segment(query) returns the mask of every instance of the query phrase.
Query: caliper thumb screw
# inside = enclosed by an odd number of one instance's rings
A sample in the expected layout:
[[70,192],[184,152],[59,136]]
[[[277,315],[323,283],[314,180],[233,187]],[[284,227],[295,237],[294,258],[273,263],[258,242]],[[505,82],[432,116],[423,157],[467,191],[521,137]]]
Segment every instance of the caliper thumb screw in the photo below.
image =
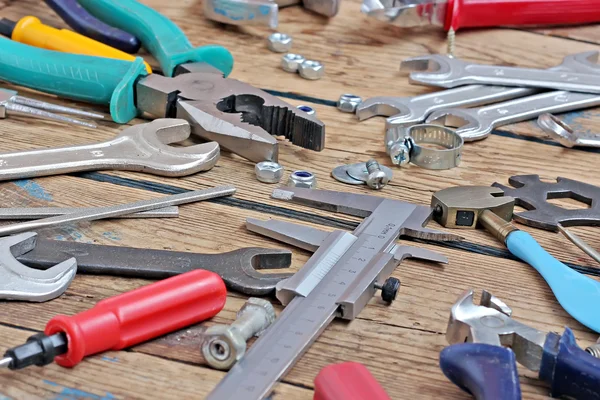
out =
[[381,290],[381,297],[384,302],[391,304],[396,298],[401,285],[401,283],[399,279],[392,277],[388,277],[390,278],[386,279],[383,285],[375,283],[375,288]]

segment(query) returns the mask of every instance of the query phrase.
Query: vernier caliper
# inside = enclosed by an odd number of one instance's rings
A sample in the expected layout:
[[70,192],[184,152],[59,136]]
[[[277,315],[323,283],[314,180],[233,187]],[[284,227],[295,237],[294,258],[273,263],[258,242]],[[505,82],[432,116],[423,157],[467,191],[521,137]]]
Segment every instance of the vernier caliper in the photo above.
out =
[[300,203],[318,208],[366,218],[352,233],[339,230],[328,232],[287,222],[271,220],[265,221],[250,219],[246,223],[250,230],[299,247],[315,252],[299,272],[292,277],[278,284],[276,296],[286,307],[279,317],[256,342],[242,360],[237,363],[209,395],[206,400],[260,400],[269,395],[276,384],[293,366],[335,317],[351,320],[355,318],[404,258],[411,257],[440,262],[448,262],[443,255],[421,248],[396,244],[396,240],[402,235],[423,239],[446,240],[461,240],[458,236],[429,229],[422,227],[431,219],[432,211],[430,207],[379,197],[330,191],[299,188],[279,188],[272,193],[274,198]]

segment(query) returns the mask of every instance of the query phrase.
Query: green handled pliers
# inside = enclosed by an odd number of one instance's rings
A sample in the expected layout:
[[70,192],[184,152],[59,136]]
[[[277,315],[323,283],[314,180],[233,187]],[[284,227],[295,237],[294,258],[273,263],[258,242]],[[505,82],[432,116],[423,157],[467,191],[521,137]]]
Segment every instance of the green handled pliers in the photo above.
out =
[[[147,75],[141,57],[132,63],[127,61],[62,53],[41,49],[18,43],[4,38],[0,38],[0,79],[15,84],[67,98],[98,104],[110,104],[110,112],[114,122],[125,123],[136,117],[142,111],[135,105],[136,87],[142,77]],[[99,19],[134,35],[140,39],[143,45],[158,61],[165,76],[171,77],[180,73],[179,68],[183,64],[191,65],[195,64],[212,66],[226,76],[230,73],[233,67],[233,57],[227,49],[221,46],[211,45],[194,48],[180,28],[166,17],[154,10],[134,0],[79,0],[80,5]]]

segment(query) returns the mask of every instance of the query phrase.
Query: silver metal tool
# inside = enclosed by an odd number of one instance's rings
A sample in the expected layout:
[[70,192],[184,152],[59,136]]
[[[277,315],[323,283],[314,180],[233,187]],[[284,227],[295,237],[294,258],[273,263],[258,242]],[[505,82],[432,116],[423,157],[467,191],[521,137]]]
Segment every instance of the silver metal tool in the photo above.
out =
[[254,336],[259,336],[272,324],[276,317],[275,311],[271,303],[267,300],[259,298],[251,297],[238,312],[236,316],[236,320],[230,325],[215,325],[208,328],[203,335],[203,342],[201,346],[202,353],[207,363],[211,366],[218,369],[225,370],[229,369],[244,356],[247,348],[247,341]]
[[275,189],[272,197],[356,216],[367,217],[352,233],[337,230],[330,233],[300,225],[275,220],[263,221],[249,219],[246,226],[252,231],[316,252],[297,274],[277,285],[277,297],[286,307],[275,322],[254,344],[246,354],[208,396],[207,400],[243,399],[248,400],[264,399],[270,393],[277,382],[282,378],[336,316],[352,320],[364,308],[376,291],[376,287],[382,284],[404,257],[415,257],[440,262],[447,262],[445,257],[428,250],[395,244],[400,235],[441,240],[456,240],[456,236],[424,228],[432,213],[432,208],[379,197],[338,192],[295,188]]
[[[390,117],[386,120],[386,128],[402,128],[423,122],[434,111],[451,108],[479,106],[531,95],[537,93],[539,89],[496,86],[470,85],[412,97],[375,97],[367,100],[357,108],[357,116],[361,121],[378,115]],[[597,61],[599,52],[593,51],[574,54],[565,57],[560,65],[549,69],[556,71],[568,71],[586,73],[597,73],[598,68]]]
[[[14,208],[0,208],[0,220],[32,220],[68,214],[85,210],[90,210],[90,208],[79,208],[75,207],[71,208],[65,207],[48,207]],[[172,206],[148,211],[118,216],[117,218],[123,219],[144,218],[177,218],[179,215],[179,210],[177,206]]]
[[137,84],[137,107],[154,116],[164,116],[167,110],[172,110],[176,117],[184,119],[190,122],[193,134],[197,135],[205,140],[218,142],[222,148],[235,153],[253,162],[270,161],[277,161],[278,153],[277,141],[274,136],[283,136],[294,144],[306,148],[317,151],[323,150],[325,143],[325,125],[321,121],[272,95],[248,84],[231,78],[224,78],[221,73],[206,72],[206,64],[194,63],[180,65],[177,71],[181,74],[171,79],[154,73],[149,75]]
[[77,271],[77,261],[72,257],[59,263],[44,271],[32,269],[22,264],[14,258],[35,249],[37,234],[32,231],[0,239],[0,299],[7,300],[16,300],[36,302],[43,302],[51,300],[61,295],[69,286]]
[[207,0],[203,1],[204,16],[211,20],[222,23],[233,25],[266,25],[273,29],[277,27],[278,23],[278,5],[271,0]]
[[[565,178],[558,177],[555,183],[542,182],[538,175],[521,175],[509,177],[509,182],[512,188],[495,182],[493,186],[501,189],[505,195],[515,198],[515,204],[526,209],[527,211],[514,214],[515,220],[526,225],[553,231],[558,231],[579,248],[595,260],[600,263],[600,254],[576,234],[565,229],[566,226],[595,225],[600,225],[600,187]],[[548,200],[557,198],[571,198],[585,203],[590,208],[578,209],[568,209],[552,204]]]
[[218,160],[220,153],[218,144],[213,142],[184,147],[173,147],[166,144],[180,142],[190,137],[190,127],[187,121],[179,119],[158,119],[149,123],[136,125],[126,128],[112,140],[93,144],[60,148],[36,150],[0,154],[0,180],[11,180],[84,171],[107,170],[105,169],[138,171],[162,176],[179,177],[211,169]]
[[573,129],[566,123],[550,113],[546,113],[539,116],[537,122],[544,132],[563,146],[570,148],[578,146],[585,147],[600,147],[600,134],[590,134],[578,132]]
[[0,227],[0,236],[4,236],[31,230],[57,226],[84,221],[90,221],[116,217],[122,215],[151,210],[164,207],[185,204],[234,194],[236,189],[232,186],[222,186],[208,189],[192,191],[174,195],[166,196],[156,199],[144,200],[126,204],[112,206],[92,208],[64,215],[47,218],[8,225]]
[[437,110],[427,118],[426,123],[442,125],[456,128],[456,132],[466,141],[474,141],[486,138],[497,127],[534,118],[545,112],[563,112],[600,105],[600,96],[587,94],[562,91],[553,91],[478,108],[463,109],[461,108]]
[[273,293],[278,282],[291,276],[291,273],[265,273],[258,270],[286,269],[291,265],[292,254],[289,250],[260,248],[243,248],[228,252],[215,254],[206,254],[165,250],[99,245],[67,241],[45,240],[38,240],[36,247],[31,251],[17,257],[19,261],[33,268],[46,269],[71,257],[77,257],[78,273],[134,277],[145,279],[163,279],[185,273],[197,269],[203,269],[217,273],[230,289],[248,295],[267,295]]
[[403,131],[403,134],[392,138],[386,133],[386,148],[394,165],[401,166],[411,163],[427,169],[440,170],[453,168],[458,166],[461,161],[462,150],[464,142],[462,137],[458,133],[451,129],[432,124],[421,124],[414,125],[405,130],[395,130],[391,132],[398,133]]
[[4,89],[0,89],[0,118],[6,118],[8,114],[12,114],[28,116],[57,121],[72,123],[78,125],[93,128],[97,128],[96,124],[64,116],[56,113],[61,113],[75,115],[83,117],[98,119],[102,119],[105,117],[101,114],[93,113],[40,101],[33,99],[20,96],[15,91]]
[[[369,175],[366,163],[354,163],[340,166],[333,169],[331,174],[333,178],[341,182],[353,185],[366,185]],[[379,165],[380,170],[385,173],[388,183],[393,177],[393,171],[388,167]]]

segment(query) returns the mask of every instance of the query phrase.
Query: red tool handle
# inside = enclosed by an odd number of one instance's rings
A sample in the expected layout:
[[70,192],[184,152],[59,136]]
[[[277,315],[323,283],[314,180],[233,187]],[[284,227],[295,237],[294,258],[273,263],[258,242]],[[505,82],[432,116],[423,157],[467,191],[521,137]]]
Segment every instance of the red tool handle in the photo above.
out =
[[578,24],[600,22],[600,1],[596,0],[449,0],[444,28],[448,30],[452,28],[486,27],[496,26],[553,25]]
[[212,317],[222,310],[226,301],[226,288],[222,279],[215,273],[203,270],[197,270],[172,277],[126,293],[99,302],[91,309],[71,317],[63,315],[58,315],[48,322],[44,333],[49,336],[61,332],[67,333],[68,349],[67,353],[56,357],[55,362],[64,367],[72,367],[79,363],[85,356],[108,350],[119,350],[188,326]]
[[359,363],[353,362],[345,362],[345,363],[329,365],[321,370],[315,379],[315,391],[313,400],[392,400],[365,366]]

